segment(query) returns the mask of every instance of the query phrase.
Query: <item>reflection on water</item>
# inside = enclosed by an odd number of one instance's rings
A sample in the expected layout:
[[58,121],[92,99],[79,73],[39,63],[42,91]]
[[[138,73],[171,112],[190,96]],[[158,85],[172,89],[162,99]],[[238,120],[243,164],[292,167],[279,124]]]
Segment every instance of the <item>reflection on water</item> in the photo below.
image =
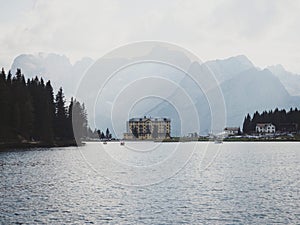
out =
[[[293,224],[300,223],[300,197],[299,193],[300,165],[300,143],[225,143],[221,145],[202,143],[186,143],[177,149],[176,143],[167,143],[151,150],[154,144],[145,143],[145,149],[151,149],[142,153],[110,143],[103,147],[99,147],[100,143],[90,143],[80,149],[72,148],[37,149],[28,151],[17,151],[0,153],[0,197],[1,201],[0,210],[0,221],[4,224],[21,223],[36,224],[49,223],[86,223],[97,224],[101,223],[124,224],[140,223],[153,224],[176,224],[180,223],[193,224],[271,224],[276,223]],[[157,177],[162,178],[154,185],[138,186],[130,186],[141,180],[149,182]],[[104,157],[106,153],[112,160]],[[165,174],[172,175],[169,179]],[[178,164],[183,164],[179,169]],[[94,153],[94,161],[91,160]]]

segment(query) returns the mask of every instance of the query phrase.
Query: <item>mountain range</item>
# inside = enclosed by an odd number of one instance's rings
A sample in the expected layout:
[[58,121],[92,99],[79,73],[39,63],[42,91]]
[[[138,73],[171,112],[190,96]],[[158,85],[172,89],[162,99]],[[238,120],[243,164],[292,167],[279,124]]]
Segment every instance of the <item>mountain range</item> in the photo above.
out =
[[45,80],[51,80],[53,86],[56,91],[62,86],[67,97],[74,96],[77,85],[85,71],[94,61],[92,58],[85,57],[78,61],[73,64],[71,64],[70,60],[66,56],[52,53],[48,54],[44,53],[39,53],[35,55],[29,54],[22,54],[16,57],[12,63],[11,70],[13,74],[16,72],[17,68],[21,68],[22,72],[26,77],[31,78],[36,76],[41,77]]
[[[179,63],[186,65],[190,74],[196,74],[208,68],[215,77],[218,85],[213,87],[211,91],[215,88],[221,89],[224,100],[226,111],[226,126],[241,126],[244,118],[247,113],[253,114],[255,111],[259,111],[275,109],[276,107],[288,109],[291,107],[300,107],[300,75],[294,74],[285,70],[282,65],[271,66],[264,69],[257,68],[245,55],[240,55],[224,59],[211,60],[203,63],[199,62],[192,62],[181,52],[172,52],[168,49],[157,47],[147,54],[157,58],[165,54],[174,56]],[[182,123],[193,124],[191,121],[180,121],[180,114],[172,104],[164,99],[148,98],[147,101],[141,101],[136,105],[132,109],[128,116],[133,117],[137,117],[145,115],[152,116],[166,116],[172,118],[172,135],[184,135],[190,132],[199,132],[206,135],[211,129],[211,122],[212,116],[210,103],[207,98],[207,92],[199,90],[194,81],[181,71],[176,71],[172,68],[154,64],[144,64],[133,68],[129,68],[121,73],[123,75],[115,79],[107,92],[107,99],[113,100],[112,96],[119,92],[127,84],[139,78],[139,74],[162,74],[165,79],[170,80],[186,91],[190,97],[192,102],[185,110],[191,110],[195,108],[199,116],[201,125],[199,130],[182,130]],[[71,64],[69,59],[64,55],[40,53],[35,55],[23,54],[16,57],[12,64],[11,69],[13,74],[17,68],[21,68],[26,77],[42,76],[46,80],[50,79],[56,91],[61,85],[67,97],[74,96],[82,78],[86,72],[95,61],[93,59],[86,57],[75,63]],[[95,121],[94,126],[112,128],[110,115],[105,115],[104,110],[99,110],[103,112],[95,115],[90,115],[90,120]],[[125,129],[125,121],[114,133],[120,135]],[[112,59],[106,63],[113,63],[117,60],[127,61],[127,59]],[[104,103],[100,106],[96,106],[102,109],[106,107]],[[93,114],[91,109],[87,107],[89,114]],[[170,94],[176,96],[176,90]],[[178,102],[178,97],[172,97]],[[142,56],[136,58],[142,60]]]

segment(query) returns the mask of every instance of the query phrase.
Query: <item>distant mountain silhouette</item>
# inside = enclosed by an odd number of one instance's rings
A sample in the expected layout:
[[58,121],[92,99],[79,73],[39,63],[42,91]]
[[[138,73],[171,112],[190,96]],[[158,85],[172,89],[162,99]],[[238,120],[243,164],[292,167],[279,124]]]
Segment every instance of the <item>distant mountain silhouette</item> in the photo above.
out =
[[291,95],[296,96],[300,96],[300,75],[296,74],[286,71],[282,65],[274,65],[276,66],[271,66],[267,67],[282,83],[290,94]]
[[[169,56],[181,66],[188,69],[188,73],[195,74],[200,73],[205,70],[209,70],[212,72],[209,76],[214,75],[223,94],[227,113],[226,117],[228,126],[241,126],[243,122],[244,116],[248,113],[253,113],[257,110],[261,111],[276,108],[281,108],[300,107],[300,76],[286,71],[282,66],[273,66],[262,70],[256,67],[246,56],[242,55],[232,57],[225,59],[212,60],[204,63],[200,62],[193,62],[183,53],[158,46],[150,51],[147,56],[151,56],[159,61]],[[186,107],[187,111],[195,107],[199,115],[201,127],[201,133],[206,133],[210,131],[211,119],[210,104],[205,94],[197,86],[194,81],[181,71],[177,71],[170,67],[164,66],[159,66],[152,63],[145,63],[134,67],[130,67],[121,72],[121,76],[111,80],[114,83],[106,89],[105,95],[108,100],[104,103],[96,106],[102,109],[102,113],[95,115],[95,121],[112,130],[111,117],[107,113],[114,99],[113,96],[129,83],[138,79],[140,75],[147,76],[163,74],[164,78],[172,81],[180,85],[187,93],[191,97],[193,104]],[[37,55],[21,55],[16,58],[12,65],[12,71],[21,68],[28,77],[32,76],[41,75],[47,79],[52,79],[54,87],[64,86],[66,96],[72,95],[85,71],[94,61],[88,57],[72,65],[67,57],[55,54],[39,54]],[[168,116],[172,118],[172,129],[173,135],[179,135],[180,125],[178,112],[170,104],[163,100],[148,100],[146,104],[141,103],[137,109],[131,112],[130,116],[140,116],[144,115],[153,116]],[[129,60],[125,58],[118,58],[116,59],[106,59],[102,61],[103,65],[121,64]],[[96,94],[95,85],[90,81],[90,89],[86,91],[91,95]],[[121,134],[125,129],[125,120],[115,132]],[[146,56],[137,56],[135,60],[143,60]],[[94,104],[91,102],[86,102],[88,111],[94,109],[89,109],[89,104]],[[211,91],[214,90],[216,84],[212,84]],[[100,71],[98,76],[101,76],[101,72],[105,75],[105,71]],[[174,96],[177,90],[169,93]],[[204,75],[202,79],[204,83],[206,79]],[[88,115],[93,115],[93,112],[89,112]],[[192,123],[190,120],[185,123]],[[140,91],[136,89],[136,94]]]
[[275,107],[288,109],[291,107],[299,107],[300,103],[300,97],[295,98],[291,97],[282,84],[279,79],[272,74],[268,69],[260,70],[253,68],[246,71],[241,72],[233,78],[222,83],[221,86],[224,96],[226,104],[227,112],[227,122],[229,126],[237,126],[241,125],[242,118],[249,113],[253,113],[257,110],[260,111],[272,109],[277,108]]
[[221,83],[232,78],[241,72],[249,69],[254,68],[254,66],[250,60],[245,56],[243,55],[238,55],[240,56],[231,57],[226,59],[220,60],[220,59],[208,61],[205,63],[212,71],[220,83]]
[[17,68],[21,68],[23,73],[26,74],[26,77],[32,78],[36,76],[42,76],[46,80],[51,80],[55,89],[58,89],[63,86],[67,97],[74,95],[77,86],[80,79],[83,75],[85,71],[94,61],[90,58],[85,57],[78,61],[73,65],[71,63],[69,59],[65,56],[51,53],[49,54],[44,53],[40,53],[35,55],[29,54],[22,54],[15,58],[12,64],[11,69],[13,75],[17,70]]

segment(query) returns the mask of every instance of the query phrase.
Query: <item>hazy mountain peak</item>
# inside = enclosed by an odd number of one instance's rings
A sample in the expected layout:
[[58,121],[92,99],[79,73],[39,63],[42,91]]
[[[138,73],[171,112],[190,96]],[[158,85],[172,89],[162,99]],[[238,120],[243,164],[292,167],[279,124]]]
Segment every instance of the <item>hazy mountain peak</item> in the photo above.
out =
[[191,63],[191,61],[189,57],[184,53],[177,50],[167,48],[167,47],[160,46],[156,46],[154,47],[153,47],[147,56],[148,57],[152,58],[159,61],[160,60],[163,62],[172,62],[172,64],[176,65],[182,68],[187,69]]
[[48,53],[40,52],[36,54],[22,54],[16,57],[12,63],[11,70],[13,74],[16,72],[17,68],[21,68],[22,72],[26,77],[31,78],[36,76],[40,76],[47,80],[51,80],[53,85],[56,90],[60,87],[64,87],[65,95],[68,96],[73,95],[78,82],[85,72],[94,61],[91,58],[85,57],[79,60],[72,65],[68,57],[67,56],[54,53]]
[[275,65],[267,67],[267,69],[273,73],[281,82],[285,87],[290,94],[291,95],[295,96],[299,96],[300,94],[300,75],[289,72],[282,66],[282,65],[279,64]]
[[240,69],[241,70],[246,70],[255,67],[253,63],[244,55],[236,55],[238,56],[233,56],[228,58],[222,59],[224,60],[217,59],[218,62],[224,64],[228,64],[228,65],[237,67],[237,65]]
[[[73,67],[85,67],[89,66],[88,67],[94,63],[94,60],[92,58],[88,57],[84,57],[74,63]],[[85,69],[87,69],[86,67]]]
[[251,61],[244,55],[239,55],[231,57],[225,59],[221,59],[213,60],[205,62],[205,63],[212,71],[215,75],[216,77],[219,81],[221,83],[232,78],[238,74],[242,72],[255,67]]
[[267,69],[268,69],[272,72],[276,72],[274,73],[279,72],[286,72],[285,68],[280,64],[275,64],[277,65],[268,66]]
[[231,57],[228,59],[234,60],[234,59],[240,62],[241,63],[246,64],[250,66],[254,67],[253,63],[249,60],[249,58],[244,55],[239,55]]

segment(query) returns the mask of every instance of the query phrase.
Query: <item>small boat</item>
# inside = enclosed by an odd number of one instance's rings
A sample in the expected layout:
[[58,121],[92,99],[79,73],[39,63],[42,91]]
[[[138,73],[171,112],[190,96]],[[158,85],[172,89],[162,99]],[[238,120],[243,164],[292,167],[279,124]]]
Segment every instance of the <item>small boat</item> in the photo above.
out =
[[123,142],[122,140],[120,143],[121,146],[124,146],[125,144],[124,140]]

